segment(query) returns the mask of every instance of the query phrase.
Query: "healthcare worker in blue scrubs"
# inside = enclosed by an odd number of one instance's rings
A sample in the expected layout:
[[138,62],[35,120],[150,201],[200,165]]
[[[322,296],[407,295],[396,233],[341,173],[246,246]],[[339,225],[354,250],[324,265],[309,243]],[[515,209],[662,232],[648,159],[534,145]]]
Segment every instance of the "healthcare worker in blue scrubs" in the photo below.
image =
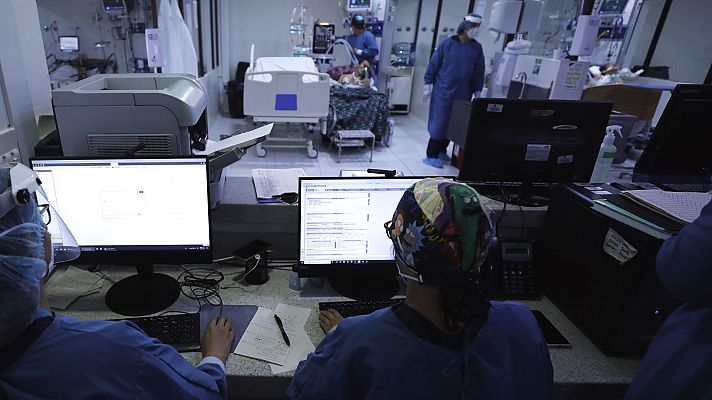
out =
[[469,186],[441,178],[430,178],[417,182],[404,193],[392,217],[385,225],[386,233],[392,242],[399,274],[407,281],[406,299],[403,304],[377,311],[369,315],[343,319],[334,309],[320,314],[320,325],[326,330],[337,324],[308,358],[300,363],[287,392],[289,398],[308,399],[549,399],[552,393],[552,368],[546,343],[533,315],[527,307],[518,303],[489,301],[477,287],[478,271],[495,239],[491,213],[483,205],[478,194]]
[[368,61],[370,65],[374,65],[375,58],[379,52],[378,46],[375,38],[373,34],[366,30],[366,25],[365,18],[362,14],[357,14],[352,17],[351,24],[351,28],[352,34],[346,36],[346,40],[351,46],[359,62],[364,60]]
[[[147,336],[135,325],[129,322],[81,321],[51,313],[43,292],[43,277],[54,263],[69,261],[79,256],[79,248],[69,244],[73,238],[54,209],[46,205],[38,207],[35,195],[42,192],[36,174],[23,164],[0,166],[0,399],[226,399],[225,366],[233,336],[229,321],[224,318],[211,321],[202,341],[203,359],[197,367],[186,361],[175,349]],[[53,246],[46,225],[51,221],[62,229],[62,246]]]
[[450,161],[447,151],[448,144],[447,131],[454,100],[471,100],[473,96],[478,96],[483,89],[485,69],[484,55],[481,44],[475,39],[483,19],[479,14],[468,14],[459,25],[456,34],[447,38],[435,49],[425,73],[423,93],[424,101],[430,100],[428,123],[428,130],[430,137],[426,151],[426,158],[422,161],[428,165],[438,168],[443,168],[443,161]]
[[699,218],[683,228],[678,234],[666,240],[659,250],[656,261],[656,271],[662,283],[669,292],[683,304],[669,316],[654,338],[626,394],[625,399],[712,399],[712,202],[704,207]]

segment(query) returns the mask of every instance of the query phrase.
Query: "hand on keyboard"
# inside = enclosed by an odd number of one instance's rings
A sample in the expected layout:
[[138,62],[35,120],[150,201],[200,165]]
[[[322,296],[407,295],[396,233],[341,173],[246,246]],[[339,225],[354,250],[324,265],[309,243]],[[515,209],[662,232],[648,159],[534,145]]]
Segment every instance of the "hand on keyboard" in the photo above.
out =
[[210,320],[202,340],[202,353],[203,357],[212,356],[220,358],[225,364],[231,351],[231,345],[234,337],[234,333],[231,328],[231,323],[227,317],[221,317]]
[[333,309],[329,309],[320,311],[319,316],[319,323],[324,332],[327,333],[335,326],[339,324],[344,318],[339,312]]

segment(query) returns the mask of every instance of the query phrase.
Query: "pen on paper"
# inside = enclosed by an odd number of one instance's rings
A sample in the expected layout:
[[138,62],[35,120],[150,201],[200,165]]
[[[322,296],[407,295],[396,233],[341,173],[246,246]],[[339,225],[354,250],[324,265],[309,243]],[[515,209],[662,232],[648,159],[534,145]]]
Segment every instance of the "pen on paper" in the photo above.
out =
[[285,331],[283,325],[282,321],[278,315],[274,313],[274,317],[277,324],[287,346],[290,346],[290,342],[288,336]]

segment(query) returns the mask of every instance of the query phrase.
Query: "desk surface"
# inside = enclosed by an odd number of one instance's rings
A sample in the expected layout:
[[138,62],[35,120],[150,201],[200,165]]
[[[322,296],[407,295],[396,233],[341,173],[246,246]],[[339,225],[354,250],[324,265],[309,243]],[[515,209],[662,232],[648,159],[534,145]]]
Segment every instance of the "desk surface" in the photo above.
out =
[[[567,384],[626,384],[631,382],[640,360],[609,357],[600,352],[562,312],[546,298],[538,301],[524,301],[530,308],[542,311],[548,318],[572,343],[572,349],[550,349],[554,373],[554,381],[556,385]],[[269,282],[260,286],[249,286],[234,283],[232,279],[236,274],[226,276],[221,294],[225,304],[241,304],[256,305],[273,309],[280,303],[308,308],[312,311],[304,328],[314,344],[318,345],[324,336],[318,324],[318,302],[340,300],[325,281],[321,290],[305,280],[302,292],[291,291],[288,286],[290,271],[271,269]],[[228,361],[227,369],[229,377],[244,377],[259,378],[259,385],[275,385],[284,388],[291,378],[293,371],[273,376],[267,363],[232,354]],[[101,293],[78,299],[67,311],[57,312],[63,315],[69,315],[79,319],[108,319],[120,317],[107,309],[104,303],[104,296],[109,285],[105,283]],[[197,311],[198,303],[181,295],[180,299],[168,310]],[[112,280],[118,280],[132,273],[129,268],[107,269],[102,271]],[[200,353],[183,353],[187,360],[197,364],[200,359]],[[166,267],[159,272],[178,276],[179,270],[172,267]],[[221,267],[217,268],[226,273],[243,271],[240,269]]]
[[625,85],[643,88],[663,90],[666,91],[673,91],[677,84],[683,83],[681,82],[657,78],[647,77],[639,77],[634,79],[624,80],[623,83]]

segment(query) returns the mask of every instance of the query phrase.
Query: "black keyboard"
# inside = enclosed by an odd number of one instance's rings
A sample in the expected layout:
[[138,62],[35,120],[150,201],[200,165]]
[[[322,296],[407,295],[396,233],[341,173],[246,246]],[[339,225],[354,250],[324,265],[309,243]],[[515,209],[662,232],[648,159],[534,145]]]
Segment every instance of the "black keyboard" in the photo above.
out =
[[322,302],[319,303],[319,309],[322,310],[333,309],[339,312],[344,317],[348,317],[369,314],[377,310],[399,304],[405,301],[405,297],[382,300],[348,301]]
[[159,340],[163,343],[176,348],[179,352],[200,351],[200,313],[189,313],[187,314],[181,314],[121,319],[134,323],[148,335]]

